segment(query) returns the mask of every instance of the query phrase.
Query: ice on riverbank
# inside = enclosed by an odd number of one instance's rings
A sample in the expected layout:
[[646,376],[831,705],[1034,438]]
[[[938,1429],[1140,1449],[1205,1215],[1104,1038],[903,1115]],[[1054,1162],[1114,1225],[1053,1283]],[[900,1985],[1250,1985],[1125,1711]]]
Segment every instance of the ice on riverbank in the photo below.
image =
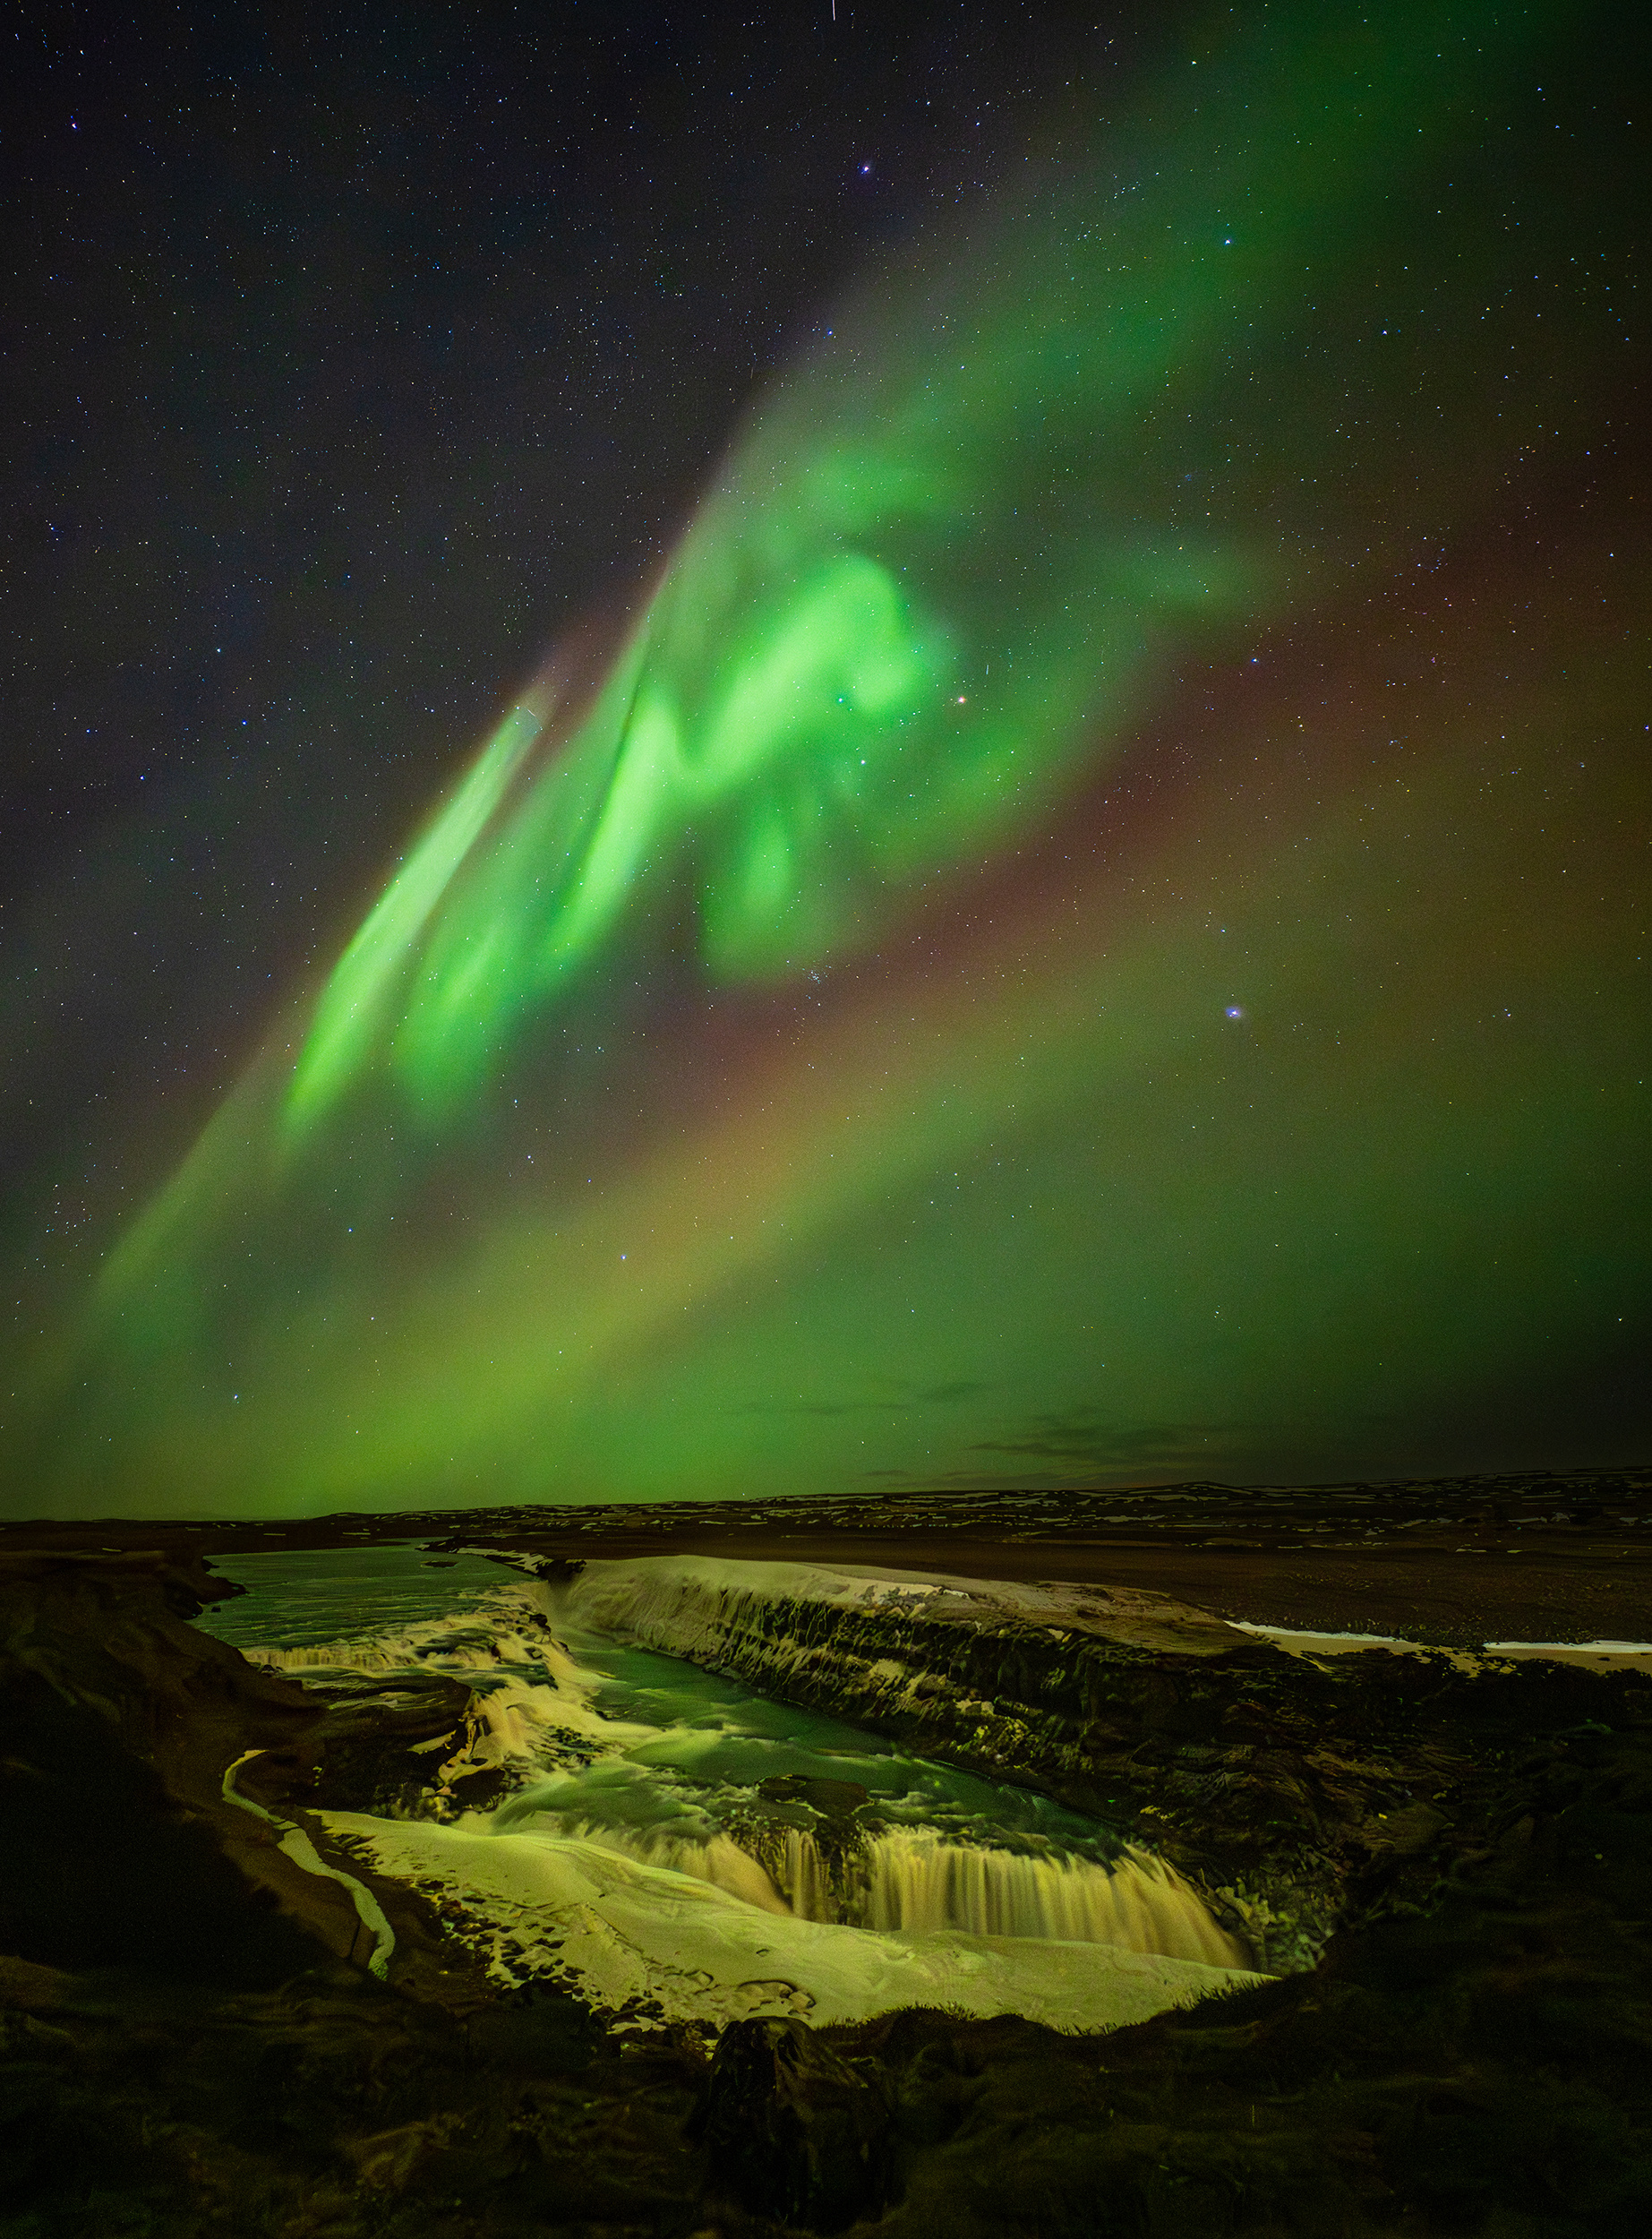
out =
[[1263,1640],[1289,1654],[1309,1659],[1382,1650],[1398,1655],[1442,1659],[1471,1674],[1499,1661],[1554,1661],[1600,1671],[1633,1669],[1652,1672],[1652,1643],[1599,1639],[1576,1643],[1507,1640],[1485,1642],[1477,1650],[1457,1650],[1434,1643],[1367,1633],[1316,1631],[1230,1618],[1229,1628]]
[[766,1909],[710,1881],[638,1860],[590,1840],[377,1819],[364,1814],[322,1814],[329,1832],[355,1843],[376,1871],[413,1883],[462,1912],[467,1937],[502,1984],[540,1977],[564,1981],[596,2006],[638,2025],[667,2020],[718,2028],[753,2015],[799,2015],[817,2025],[858,2021],[902,2007],[941,2008],[980,2017],[1013,2012],[1070,2032],[1113,2029],[1262,1978],[1247,1972],[1101,1944],[972,1935],[955,1931],[886,1932],[826,1925]]
[[583,1625],[698,1661],[713,1650],[736,1608],[789,1603],[983,1627],[1018,1623],[1108,1640],[1122,1645],[1183,1654],[1216,1655],[1231,1650],[1230,1629],[1221,1620],[1161,1593],[1130,1586],[1003,1580],[844,1564],[752,1560],[682,1554],[587,1562],[568,1593],[566,1606]]

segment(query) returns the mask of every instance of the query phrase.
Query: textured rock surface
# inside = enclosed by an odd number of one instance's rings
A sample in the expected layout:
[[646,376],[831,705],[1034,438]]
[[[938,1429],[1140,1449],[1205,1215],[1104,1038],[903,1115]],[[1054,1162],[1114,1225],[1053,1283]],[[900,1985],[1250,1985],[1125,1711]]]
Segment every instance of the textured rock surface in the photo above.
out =
[[[1552,1665],[1474,1669],[1465,1658],[1369,1651],[1315,1661],[1286,1653],[1161,1596],[839,1571],[675,1557],[590,1566],[571,1591],[581,1614],[652,1646],[734,1674],[758,1689],[852,1720],[999,1779],[1035,1787],[1127,1832],[1183,1872],[1267,1972],[1311,1967],[1340,1923],[1384,1902],[1417,1902],[1454,1859],[1477,1845],[1495,1800],[1484,1751],[1569,1721],[1596,1702],[1593,1676]],[[1634,1672],[1599,1681],[1622,1718],[1652,1718],[1652,1682]]]
[[[362,1923],[345,1889],[302,1868],[278,1848],[275,1830],[223,1797],[224,1768],[249,1749],[261,1753],[240,1779],[243,1794],[297,1817],[323,1856],[330,1848],[324,1830],[292,1801],[312,1793],[329,1717],[324,1702],[190,1626],[184,1619],[229,1590],[203,1572],[144,1552],[94,1558],[51,1553],[0,1556],[0,1713],[7,1737],[0,1827],[9,1869],[0,1879],[0,1946],[22,1958],[68,1967],[107,1964],[146,1952],[208,1980],[263,1986],[327,1956],[362,1957]],[[376,1892],[397,1927],[393,1977],[424,1996],[464,1998],[472,1969],[450,1965],[425,1907],[407,1891],[388,1883]]]
[[827,2234],[877,2214],[889,2186],[891,2125],[886,2071],[877,2062],[847,2058],[815,2032],[797,2021],[753,2020],[733,2024],[722,2037],[689,2133],[706,2146],[711,2182],[752,2210],[783,2223]]
[[[439,1673],[398,1673],[393,1680],[341,1670],[325,1675],[305,1674],[304,1689],[326,1705],[326,1714],[313,1738],[313,1767],[304,1799],[315,1809],[355,1810],[391,1814],[434,1813],[443,1761],[463,1744],[472,1708],[472,1690],[462,1682]],[[466,1787],[466,1805],[484,1807],[492,1797],[475,1781]]]

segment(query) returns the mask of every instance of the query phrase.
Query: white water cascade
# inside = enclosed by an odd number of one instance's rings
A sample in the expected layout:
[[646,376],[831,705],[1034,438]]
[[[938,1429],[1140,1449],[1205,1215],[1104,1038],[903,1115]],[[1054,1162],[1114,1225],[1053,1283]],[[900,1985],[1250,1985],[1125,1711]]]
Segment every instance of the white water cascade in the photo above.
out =
[[[602,1675],[584,1670],[547,1628],[544,1616],[524,1595],[493,1596],[495,1606],[458,1620],[422,1621],[372,1638],[294,1647],[250,1647],[244,1651],[259,1668],[315,1682],[330,1674],[395,1677],[414,1669],[486,1684],[473,1688],[456,1750],[438,1768],[443,1797],[458,1801],[453,1784],[469,1773],[507,1766],[537,1770],[559,1761],[570,1737],[612,1750],[656,1737],[657,1729],[602,1715],[592,1705]],[[439,1746],[415,1743],[415,1754]],[[537,1681],[524,1675],[536,1670],[544,1676]]]
[[1227,1969],[1248,1969],[1250,1957],[1217,1923],[1194,1891],[1164,1863],[1144,1853],[1126,1851],[1108,1868],[1083,1858],[1037,1857],[953,1842],[923,1829],[895,1829],[873,1837],[835,1874],[809,1831],[785,1828],[783,1856],[773,1873],[724,1834],[706,1842],[668,1833],[560,1821],[556,1832],[707,1882],[761,1909],[817,1923],[910,1933],[952,1929],[979,1935],[1095,1943]]
[[489,1597],[490,1606],[442,1617],[421,1619],[365,1637],[287,1647],[244,1644],[242,1653],[258,1667],[299,1677],[335,1671],[387,1676],[423,1668],[462,1676],[467,1673],[492,1674],[504,1668],[542,1666],[553,1684],[587,1690],[599,1682],[599,1676],[582,1672],[560,1640],[551,1631],[533,1590],[498,1591]]
[[[535,1582],[516,1587],[355,1553],[272,1557],[265,1604],[218,1608],[223,1633],[252,1662],[304,1681],[335,1703],[347,1726],[373,1732],[372,1702],[418,1698],[420,1674],[460,1681],[466,1694],[423,1691],[456,1719],[449,1732],[401,1745],[432,1773],[400,1784],[384,1812],[321,1810],[321,1825],[378,1872],[442,1895],[451,1927],[503,1988],[541,1978],[573,1986],[620,2029],[655,2028],[661,2017],[716,2030],[749,2015],[800,2016],[824,2027],[920,2006],[986,2016],[1014,2012],[1065,2030],[1122,2028],[1258,1979],[1191,1889],[1152,1857],[1127,1850],[1103,1866],[1091,1854],[1098,1831],[1043,1800],[884,1745],[857,1726],[790,1710],[658,1640],[648,1646],[580,1624],[572,1599]],[[383,1727],[395,1772],[398,1721]],[[896,1582],[886,1597],[904,1604],[911,1582]]]
[[1105,1866],[1086,1857],[970,1842],[921,1823],[836,1831],[843,1840],[776,1818],[744,1831],[626,1824],[578,1806],[481,1814],[465,1811],[464,1776],[498,1766],[535,1771],[623,1753],[653,1751],[664,1729],[611,1717],[595,1706],[604,1675],[582,1666],[552,1629],[544,1587],[493,1590],[481,1607],[404,1624],[373,1636],[284,1647],[246,1647],[245,1654],[263,1668],[316,1681],[333,1672],[385,1676],[421,1669],[478,1683],[437,1773],[439,1797],[463,1823],[586,1844],[709,1884],[755,1910],[806,1923],[915,1936],[945,1931],[985,1937],[1090,1944],[1227,1969],[1248,1968],[1249,1953],[1220,1926],[1196,1892],[1160,1858],[1128,1849]]
[[1126,1853],[1108,1868],[1082,1858],[1038,1857],[950,1843],[925,1829],[894,1830],[871,1843],[862,1926],[910,1932],[951,1926],[982,1934],[1103,1943],[1222,1967],[1246,1967],[1249,1956],[1220,1927],[1196,1893],[1164,1863],[1144,1854]]

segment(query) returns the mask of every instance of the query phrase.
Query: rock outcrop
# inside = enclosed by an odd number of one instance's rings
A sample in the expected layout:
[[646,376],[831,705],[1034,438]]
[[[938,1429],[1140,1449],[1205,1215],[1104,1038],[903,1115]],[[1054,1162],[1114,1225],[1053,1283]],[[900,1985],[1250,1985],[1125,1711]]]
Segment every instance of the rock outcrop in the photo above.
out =
[[[331,1849],[324,1830],[304,1808],[325,1767],[330,1714],[322,1698],[257,1667],[185,1620],[235,1590],[172,1555],[138,1551],[93,1557],[43,1550],[0,1555],[0,1716],[4,1717],[6,1779],[0,1791],[0,1838],[9,1866],[0,1881],[0,1948],[38,1963],[72,1968],[140,1960],[172,1975],[263,1987],[329,1956],[364,1966],[372,1950],[346,1886],[295,1862],[271,1823],[225,1796],[225,1768],[254,1751],[241,1775],[241,1794],[298,1821],[320,1854]],[[397,1927],[396,1980],[417,1995],[465,2002],[475,1973],[446,1943],[421,1900],[394,1883],[374,1891]],[[396,1703],[347,1705],[330,1722],[347,1758],[404,1746]],[[441,1714],[464,1705],[462,1687],[441,1703]],[[432,1721],[428,1700],[412,1720],[420,1730]]]
[[1634,1672],[1611,1681],[1554,1665],[1480,1668],[1462,1655],[1374,1651],[1304,1659],[1160,1595],[672,1556],[588,1566],[569,1591],[581,1620],[740,1677],[757,1689],[892,1736],[914,1750],[1052,1795],[1168,1860],[1269,1973],[1311,1968],[1339,1926],[1384,1903],[1416,1903],[1479,1838],[1494,1802],[1494,1762],[1485,1754],[1598,1702],[1601,1683],[1652,1714],[1652,1682]]
[[877,2063],[844,2057],[826,2038],[798,2021],[759,2020],[735,2023],[723,2034],[689,2134],[705,2144],[712,2183],[754,2213],[788,2226],[829,2234],[877,2214],[886,2202],[891,2173],[891,2113],[886,2077]]

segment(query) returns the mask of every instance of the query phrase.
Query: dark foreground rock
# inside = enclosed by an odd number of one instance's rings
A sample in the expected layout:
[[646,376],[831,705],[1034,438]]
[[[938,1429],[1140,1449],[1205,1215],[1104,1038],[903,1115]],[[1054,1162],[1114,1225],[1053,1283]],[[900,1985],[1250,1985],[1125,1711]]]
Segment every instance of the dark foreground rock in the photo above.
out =
[[710,2183],[752,2211],[786,2225],[823,2233],[837,2233],[856,2221],[875,2218],[887,2198],[891,2172],[891,2127],[887,2064],[875,2058],[855,2059],[834,2049],[825,2036],[797,2021],[754,2020],[733,2024],[720,2040],[689,2135],[706,2147]]
[[[391,1980],[421,1996],[463,2003],[479,1995],[475,1966],[445,1940],[431,1908],[400,1884],[378,1879],[334,1854],[324,1830],[303,1810],[336,1733],[345,1751],[405,1753],[398,1706],[330,1718],[325,1699],[250,1663],[185,1620],[229,1590],[198,1567],[141,1550],[98,1558],[49,1552],[0,1555],[0,1952],[68,1969],[135,1962],[224,1986],[266,1986],[324,1957],[364,1961],[371,1942],[346,1888],[304,1869],[279,1847],[278,1829],[225,1797],[223,1774],[233,1761],[256,1751],[236,1784],[252,1801],[278,1801],[324,1857],[370,1882],[397,1934]],[[415,1725],[432,1723],[428,1701],[415,1706]]]

